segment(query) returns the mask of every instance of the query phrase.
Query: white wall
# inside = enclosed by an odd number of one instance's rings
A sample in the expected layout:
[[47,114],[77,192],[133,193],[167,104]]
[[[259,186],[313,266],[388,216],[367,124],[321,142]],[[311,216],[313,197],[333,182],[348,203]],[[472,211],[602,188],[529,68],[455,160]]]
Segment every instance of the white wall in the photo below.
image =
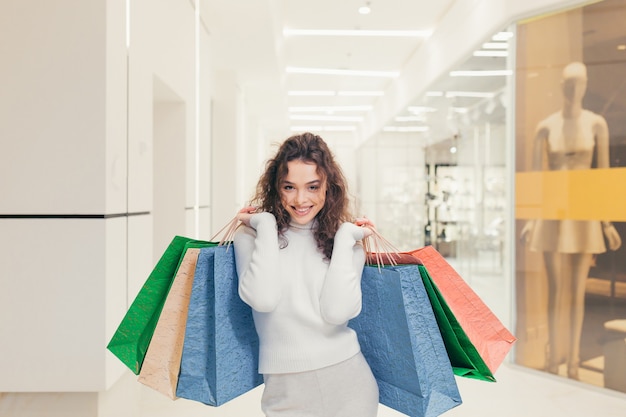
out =
[[[30,405],[51,400],[41,395],[25,396],[27,392],[74,392],[83,415],[96,415],[97,393],[111,387],[127,369],[104,348],[149,273],[169,234],[208,234],[210,203],[211,93],[208,32],[196,14],[193,0],[131,0],[128,17],[125,0],[80,1],[76,0],[25,2],[9,0],[0,3],[0,49],[3,55],[0,78],[6,80],[0,100],[0,158],[0,253],[0,326],[3,342],[0,347],[0,392],[11,393],[0,396],[0,415],[21,415],[11,407],[25,398]],[[127,17],[130,21],[130,46],[127,50]],[[155,139],[160,145],[155,160]],[[156,176],[167,169],[173,174]]]

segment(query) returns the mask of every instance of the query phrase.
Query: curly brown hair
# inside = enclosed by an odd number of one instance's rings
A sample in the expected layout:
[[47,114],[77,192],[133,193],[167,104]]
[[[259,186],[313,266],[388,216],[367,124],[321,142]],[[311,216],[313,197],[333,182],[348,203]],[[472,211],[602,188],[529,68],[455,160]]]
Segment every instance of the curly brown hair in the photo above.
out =
[[324,206],[316,216],[317,224],[314,234],[318,247],[327,259],[331,257],[335,234],[342,223],[352,219],[349,207],[350,203],[347,187],[347,182],[340,167],[336,162],[332,153],[325,142],[320,136],[308,132],[292,136],[282,143],[275,156],[267,161],[265,171],[258,182],[255,195],[250,203],[260,211],[272,213],[276,219],[279,232],[282,236],[289,226],[290,216],[281,204],[280,186],[288,172],[287,162],[298,160],[308,163],[314,163],[317,167],[317,172],[326,184],[326,197]]

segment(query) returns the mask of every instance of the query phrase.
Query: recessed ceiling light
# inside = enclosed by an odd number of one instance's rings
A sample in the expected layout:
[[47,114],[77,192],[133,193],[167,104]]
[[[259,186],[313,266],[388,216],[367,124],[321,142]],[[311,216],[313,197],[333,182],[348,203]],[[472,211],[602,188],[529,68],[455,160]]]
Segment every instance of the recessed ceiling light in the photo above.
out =
[[432,34],[432,30],[351,30],[299,29],[295,29],[283,28],[283,36],[340,36],[363,37],[408,37],[412,38],[419,37],[427,37]]
[[291,67],[286,67],[286,73],[308,74],[313,75],[339,75],[356,76],[375,77],[394,78],[399,76],[399,72],[395,71],[384,71],[362,70],[328,69],[330,68],[313,68]]
[[366,15],[371,13],[371,9],[370,4],[371,3],[367,2],[363,6],[359,7],[358,12],[361,14]]
[[622,51],[626,50],[626,44],[621,44],[617,46],[617,49],[621,51]]

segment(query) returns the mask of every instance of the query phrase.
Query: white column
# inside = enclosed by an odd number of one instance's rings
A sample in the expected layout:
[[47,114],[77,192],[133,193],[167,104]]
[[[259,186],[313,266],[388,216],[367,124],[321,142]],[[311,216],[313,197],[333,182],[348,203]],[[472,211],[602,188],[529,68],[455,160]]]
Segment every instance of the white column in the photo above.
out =
[[243,132],[244,109],[241,97],[242,93],[235,74],[231,72],[220,71],[215,74],[213,79],[214,91],[212,107],[212,150],[211,169],[212,185],[211,190],[212,212],[212,229],[214,233],[221,229],[235,214],[243,202],[238,201],[237,192],[240,175],[240,166],[244,153],[240,152],[240,143]]
[[27,3],[16,0],[6,0],[0,4],[0,16],[2,61],[0,79],[5,80],[0,100],[0,139],[1,143],[0,184],[0,264],[3,270],[0,285],[0,326],[3,341],[0,346],[0,392],[95,392],[105,388],[111,369],[105,348],[107,337],[117,317],[106,313],[126,305],[126,238],[127,234],[126,185],[126,65],[124,38],[124,0],[83,2],[77,1],[51,2],[41,0]]

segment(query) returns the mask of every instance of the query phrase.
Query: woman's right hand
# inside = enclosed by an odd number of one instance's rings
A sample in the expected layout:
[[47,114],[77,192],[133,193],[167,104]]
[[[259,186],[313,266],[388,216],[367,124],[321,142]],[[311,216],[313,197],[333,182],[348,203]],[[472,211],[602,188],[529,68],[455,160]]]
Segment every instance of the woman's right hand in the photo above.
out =
[[375,226],[373,222],[369,219],[367,217],[363,216],[364,217],[358,218],[354,221],[354,224],[362,228],[363,230],[363,239],[373,234],[373,230],[375,230]]
[[248,206],[243,208],[239,211],[237,215],[237,219],[242,222],[245,226],[251,227],[250,221],[252,217],[256,212],[257,211],[257,207],[252,206]]

